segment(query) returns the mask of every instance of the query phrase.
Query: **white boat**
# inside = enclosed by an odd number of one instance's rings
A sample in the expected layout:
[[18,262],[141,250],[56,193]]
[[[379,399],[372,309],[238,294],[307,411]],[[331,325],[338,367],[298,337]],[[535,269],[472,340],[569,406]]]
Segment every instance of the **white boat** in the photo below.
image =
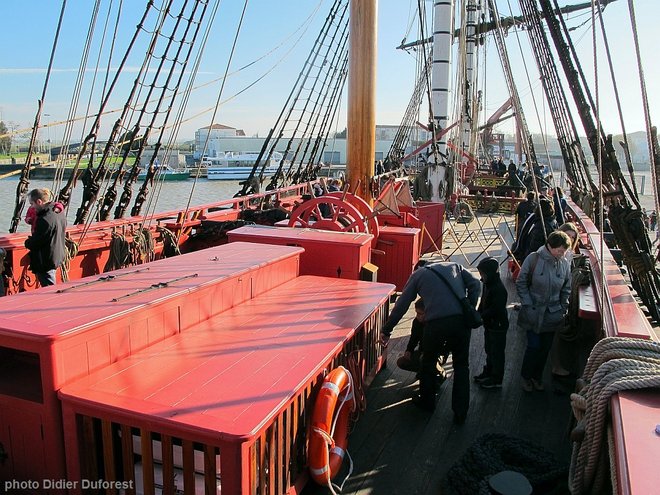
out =
[[[210,180],[244,180],[248,178],[258,158],[259,153],[244,153],[228,152],[216,157],[208,157],[203,160],[202,164],[207,166],[207,178]],[[276,173],[284,156],[278,152],[274,152],[272,156],[268,161],[263,173],[263,177],[270,177]]]

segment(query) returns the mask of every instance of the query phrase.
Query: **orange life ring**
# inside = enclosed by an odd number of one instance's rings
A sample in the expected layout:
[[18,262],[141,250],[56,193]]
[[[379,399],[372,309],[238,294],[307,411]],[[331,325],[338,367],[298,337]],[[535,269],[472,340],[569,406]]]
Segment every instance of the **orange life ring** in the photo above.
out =
[[317,397],[312,414],[311,429],[308,450],[309,467],[312,478],[320,485],[327,486],[339,471],[347,448],[350,416],[355,407],[351,387],[352,379],[347,369],[343,367],[338,367],[331,371],[325,378]]

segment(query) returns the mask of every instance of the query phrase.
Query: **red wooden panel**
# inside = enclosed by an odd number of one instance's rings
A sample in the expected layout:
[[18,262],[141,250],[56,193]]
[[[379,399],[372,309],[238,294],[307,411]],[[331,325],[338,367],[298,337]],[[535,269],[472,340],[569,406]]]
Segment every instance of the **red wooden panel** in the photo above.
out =
[[131,321],[129,330],[131,351],[132,353],[145,348],[148,344],[148,320],[146,317],[138,320]]
[[175,428],[195,429],[214,438],[240,440],[254,437],[285,408],[298,391],[317,376],[320,371],[341,349],[343,345],[378,306],[385,304],[393,289],[392,285],[315,277],[300,277],[213,318],[199,328],[172,337],[63,388],[60,396],[66,401],[95,402],[100,409],[107,410],[117,407],[136,416],[147,415],[150,422],[161,422]]
[[311,229],[304,229],[255,225],[242,227],[228,232],[228,238],[230,242],[242,241],[280,245],[293,245],[303,247],[305,251],[300,258],[300,274],[345,278],[359,280],[361,266],[370,261],[371,243],[374,235],[363,233],[337,232]]
[[612,399],[612,414],[622,420],[614,423],[614,431],[617,473],[618,493],[629,494],[657,493],[660,485],[660,470],[658,470],[658,456],[660,452],[660,437],[655,430],[660,423],[660,397],[656,390],[640,390],[638,391],[623,391]]
[[[244,274],[279,260],[297,256],[302,250],[298,248],[266,246],[248,243],[241,243],[221,246],[143,265],[113,272],[114,279],[87,286],[79,285],[91,280],[80,280],[0,299],[0,334],[19,334],[22,338],[47,339],[60,338],[82,327],[100,323],[111,316],[141,311],[176,297],[181,297],[206,286],[219,283],[238,274]],[[151,291],[151,286],[158,283],[167,285]],[[137,290],[147,290],[138,295]],[[182,277],[190,277],[176,281],[172,281]],[[61,293],[56,292],[63,289],[68,289]]]
[[422,253],[428,253],[442,248],[443,221],[445,216],[445,204],[443,203],[417,201],[415,207],[412,212],[424,226],[425,232],[421,240],[421,249]]
[[131,352],[130,331],[128,327],[125,325],[118,325],[110,331],[108,333],[110,342],[111,360],[114,362],[121,358],[128,356]]
[[52,472],[49,466],[53,460],[47,461],[41,432],[43,427],[41,415],[37,412],[1,407],[0,412],[0,441],[8,452],[9,456],[0,466],[0,480],[41,480],[48,473]]
[[103,335],[87,341],[87,349],[86,356],[87,358],[89,371],[93,371],[111,363],[110,343],[108,334],[103,334]]
[[419,258],[419,241],[420,229],[394,226],[382,226],[376,247],[385,254],[374,253],[372,258],[374,264],[378,266],[377,278],[379,282],[393,283],[400,292],[403,288]]

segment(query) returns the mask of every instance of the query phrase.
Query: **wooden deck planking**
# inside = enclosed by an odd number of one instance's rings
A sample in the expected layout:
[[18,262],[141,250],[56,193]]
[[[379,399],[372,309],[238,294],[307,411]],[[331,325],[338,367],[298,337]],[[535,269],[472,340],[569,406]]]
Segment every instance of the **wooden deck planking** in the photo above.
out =
[[[451,360],[446,366],[449,378],[441,387],[434,414],[425,413],[411,404],[410,399],[417,391],[418,385],[413,373],[398,369],[395,359],[405,351],[414,312],[413,306],[395,329],[388,351],[388,366],[378,374],[367,393],[367,407],[350,435],[348,449],[354,463],[353,473],[344,486],[342,494],[368,495],[391,494],[430,494],[447,493],[443,481],[449,469],[479,437],[487,433],[504,433],[540,444],[568,466],[571,446],[568,437],[571,414],[568,394],[555,392],[548,365],[544,377],[545,391],[526,393],[521,388],[519,375],[527,337],[516,328],[517,313],[512,307],[517,298],[512,280],[508,277],[505,262],[501,268],[501,276],[509,292],[509,312],[510,324],[507,339],[505,376],[502,389],[484,390],[471,381],[470,407],[466,423],[461,426],[453,425],[451,405]],[[452,259],[466,265],[472,263],[475,273],[481,247],[489,244],[494,235],[494,225],[480,217],[484,230],[481,240],[472,239],[461,244],[464,254],[457,250]],[[470,357],[470,376],[480,373],[485,361],[482,329],[472,330]],[[465,234],[460,225],[456,227],[457,240],[447,236],[443,253],[452,253]],[[488,247],[488,254],[504,262],[505,252],[499,240]],[[331,493],[329,489],[311,484],[302,492],[306,495]],[[499,226],[502,237],[510,239],[507,227]],[[346,473],[346,461],[336,481],[341,481]]]

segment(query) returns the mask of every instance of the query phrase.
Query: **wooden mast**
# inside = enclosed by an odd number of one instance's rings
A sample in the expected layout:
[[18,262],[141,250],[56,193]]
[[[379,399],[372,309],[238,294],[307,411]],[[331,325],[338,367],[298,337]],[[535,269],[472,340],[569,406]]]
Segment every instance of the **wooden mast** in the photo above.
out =
[[374,175],[376,110],[375,98],[376,80],[377,32],[377,0],[350,0],[350,36],[347,132],[347,178],[352,191],[359,182],[356,194],[371,204],[373,200],[369,183]]

